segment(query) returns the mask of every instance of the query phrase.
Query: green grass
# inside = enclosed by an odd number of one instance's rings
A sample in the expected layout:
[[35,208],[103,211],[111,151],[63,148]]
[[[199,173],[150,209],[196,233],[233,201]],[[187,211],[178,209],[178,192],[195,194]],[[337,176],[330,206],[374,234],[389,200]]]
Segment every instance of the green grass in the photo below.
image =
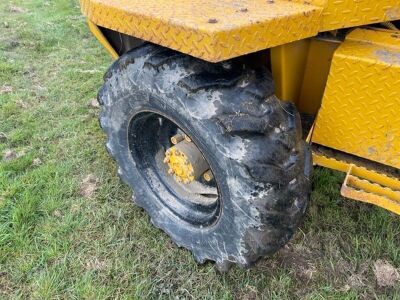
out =
[[[381,209],[340,198],[339,191],[343,176],[328,170],[316,169],[313,180],[312,202],[306,221],[291,243],[272,258],[264,259],[252,270],[233,269],[229,274],[221,275],[215,272],[212,263],[197,266],[189,252],[175,246],[163,232],[152,227],[146,214],[130,203],[131,191],[117,179],[115,163],[108,157],[104,147],[104,137],[97,123],[98,110],[87,105],[95,96],[111,59],[90,34],[80,13],[77,0],[5,0],[0,2],[0,89],[12,87],[12,92],[0,92],[0,131],[7,136],[0,141],[0,156],[9,149],[19,155],[10,162],[0,158],[0,298],[24,298],[47,299],[53,298],[100,299],[108,298],[135,299],[147,298],[200,299],[291,299],[295,298],[312,299],[400,299],[400,286],[392,288],[378,288],[373,271],[373,263],[378,259],[386,260],[396,267],[400,268],[400,222],[398,217]],[[95,196],[89,199],[80,196],[80,183],[89,174],[94,174],[100,180]],[[359,285],[353,283],[352,278],[358,278]]]

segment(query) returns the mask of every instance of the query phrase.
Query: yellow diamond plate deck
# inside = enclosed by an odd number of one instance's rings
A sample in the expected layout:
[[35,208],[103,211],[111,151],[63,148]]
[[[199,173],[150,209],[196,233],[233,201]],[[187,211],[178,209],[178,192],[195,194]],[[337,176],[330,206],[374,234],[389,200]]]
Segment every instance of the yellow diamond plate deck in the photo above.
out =
[[319,144],[374,161],[400,169],[400,32],[357,29],[350,34],[335,53],[320,111],[317,120],[312,138],[313,142]]
[[400,19],[400,4],[399,0],[329,0],[322,14],[321,31],[325,31],[330,30],[348,27],[352,27],[367,24],[377,23],[380,22]]
[[325,31],[376,23],[380,22],[400,19],[400,4],[399,0],[295,0],[298,2],[305,2],[324,7],[321,17],[320,31]]
[[315,36],[318,32],[373,23],[400,19],[400,0],[258,0],[177,0],[173,1],[161,0],[80,0],[83,13],[95,24],[104,27],[158,44],[213,62],[220,61],[310,37]]
[[321,8],[309,5],[280,0],[205,0],[199,1],[177,0],[173,1],[159,0],[80,0],[83,13],[95,24],[127,34],[213,62],[220,61],[315,35],[318,33]]

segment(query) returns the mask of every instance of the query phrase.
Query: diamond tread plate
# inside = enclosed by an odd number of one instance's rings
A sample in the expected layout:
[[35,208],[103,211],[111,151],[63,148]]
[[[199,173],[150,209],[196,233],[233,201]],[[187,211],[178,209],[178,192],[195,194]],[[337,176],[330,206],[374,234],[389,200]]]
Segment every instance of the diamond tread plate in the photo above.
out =
[[400,4],[399,0],[328,0],[322,15],[322,21],[320,31],[324,31],[368,24],[400,19]]
[[100,26],[104,27],[174,49],[208,61],[216,62],[313,36],[323,31],[400,19],[400,0],[247,0],[176,0],[172,2],[165,0],[80,0],[82,11],[92,22]]
[[95,24],[137,37],[208,61],[217,62],[304,38],[316,35],[318,31],[321,11],[320,7],[282,0],[205,0],[199,1],[177,0],[173,1],[159,0],[80,0],[81,7],[84,14]]
[[386,21],[396,20],[400,19],[400,0],[293,0],[299,3],[309,3],[313,5],[323,7],[323,11],[321,17],[321,22],[319,30],[320,32],[325,31],[376,23]]
[[165,0],[149,0],[145,1],[133,0],[80,0],[82,11],[93,23],[123,33],[174,49],[209,61],[216,62],[313,36],[323,31],[400,19],[400,0],[247,0],[176,0],[172,2]]
[[334,56],[321,108],[317,120],[313,137],[313,142],[351,154],[388,165],[396,168],[400,168],[400,50],[400,33],[385,31],[380,31],[357,29],[350,34],[336,52]]

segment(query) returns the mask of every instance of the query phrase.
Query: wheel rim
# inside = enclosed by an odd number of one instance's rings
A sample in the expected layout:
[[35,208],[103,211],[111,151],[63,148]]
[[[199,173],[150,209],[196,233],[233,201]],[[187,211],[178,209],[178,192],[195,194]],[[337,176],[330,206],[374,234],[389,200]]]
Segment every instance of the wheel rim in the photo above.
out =
[[202,176],[187,184],[182,183],[177,181],[174,175],[168,173],[169,169],[168,165],[165,160],[165,154],[167,150],[174,146],[170,139],[178,134],[186,134],[182,127],[170,119],[159,113],[150,111],[143,111],[133,116],[130,122],[128,130],[128,139],[131,156],[135,163],[136,168],[149,187],[157,197],[160,203],[171,211],[178,218],[196,226],[211,226],[218,219],[220,207],[220,199],[217,182],[212,173],[212,168],[203,152],[203,156],[209,167],[208,175],[212,174],[210,181],[205,180]]

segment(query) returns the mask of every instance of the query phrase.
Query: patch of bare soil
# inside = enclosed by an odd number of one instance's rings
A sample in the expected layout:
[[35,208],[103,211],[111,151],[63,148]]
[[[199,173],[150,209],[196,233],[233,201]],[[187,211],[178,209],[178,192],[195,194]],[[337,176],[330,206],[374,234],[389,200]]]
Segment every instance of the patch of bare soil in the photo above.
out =
[[100,105],[97,99],[96,98],[92,98],[94,99],[91,99],[89,103],[89,107],[94,108],[99,108],[100,106]]
[[306,284],[313,280],[315,274],[317,270],[313,262],[316,258],[316,254],[311,252],[311,250],[299,244],[289,244],[278,252],[277,259],[281,267],[283,267],[292,270],[298,281]]
[[94,194],[98,187],[99,180],[95,175],[91,174],[87,175],[81,184],[79,193],[82,197],[89,198],[93,197]]
[[12,93],[14,90],[12,86],[8,85],[2,85],[4,86],[0,87],[0,94],[5,94]]
[[15,285],[11,280],[9,274],[6,272],[0,270],[0,298],[3,299],[10,299],[12,294],[16,291],[17,287]]
[[12,5],[9,7],[9,11],[12,13],[25,13],[26,11],[26,10],[20,7],[13,5]]
[[19,107],[23,109],[27,109],[31,107],[30,106],[27,102],[22,101],[24,100],[19,99],[15,101],[17,102],[16,103],[18,106]]
[[295,298],[301,299],[314,290],[317,285],[321,282],[329,282],[332,287],[337,290],[346,292],[350,290],[355,290],[361,292],[371,287],[371,263],[368,261],[358,264],[344,257],[342,251],[344,251],[339,237],[331,234],[317,234],[309,232],[302,237],[299,235],[290,243],[278,252],[275,259],[277,262],[277,268],[284,268],[291,272],[296,283],[292,292]]
[[366,262],[361,264],[357,271],[354,272],[348,277],[346,282],[344,286],[341,290],[345,291],[346,292],[352,289],[355,290],[361,290],[368,286],[370,282],[368,279],[368,277],[369,263]]
[[235,299],[246,300],[253,300],[260,299],[260,294],[255,287],[248,285],[246,285],[244,289],[239,294],[238,292],[235,296]]
[[92,257],[87,261],[86,262],[86,269],[92,271],[102,271],[106,269],[107,269],[108,265],[107,262],[96,257]]
[[374,263],[373,270],[373,271],[375,275],[377,283],[379,287],[393,287],[398,284],[399,284],[400,280],[400,275],[398,271],[392,264],[387,261],[382,260],[378,260]]
[[17,156],[18,156],[16,152],[11,150],[7,150],[4,152],[3,159],[5,161],[11,161],[17,158]]
[[42,162],[39,158],[35,158],[32,163],[33,166],[37,166],[36,167],[41,165],[42,163]]
[[55,217],[58,218],[62,217],[62,214],[60,210],[56,210],[51,214]]

